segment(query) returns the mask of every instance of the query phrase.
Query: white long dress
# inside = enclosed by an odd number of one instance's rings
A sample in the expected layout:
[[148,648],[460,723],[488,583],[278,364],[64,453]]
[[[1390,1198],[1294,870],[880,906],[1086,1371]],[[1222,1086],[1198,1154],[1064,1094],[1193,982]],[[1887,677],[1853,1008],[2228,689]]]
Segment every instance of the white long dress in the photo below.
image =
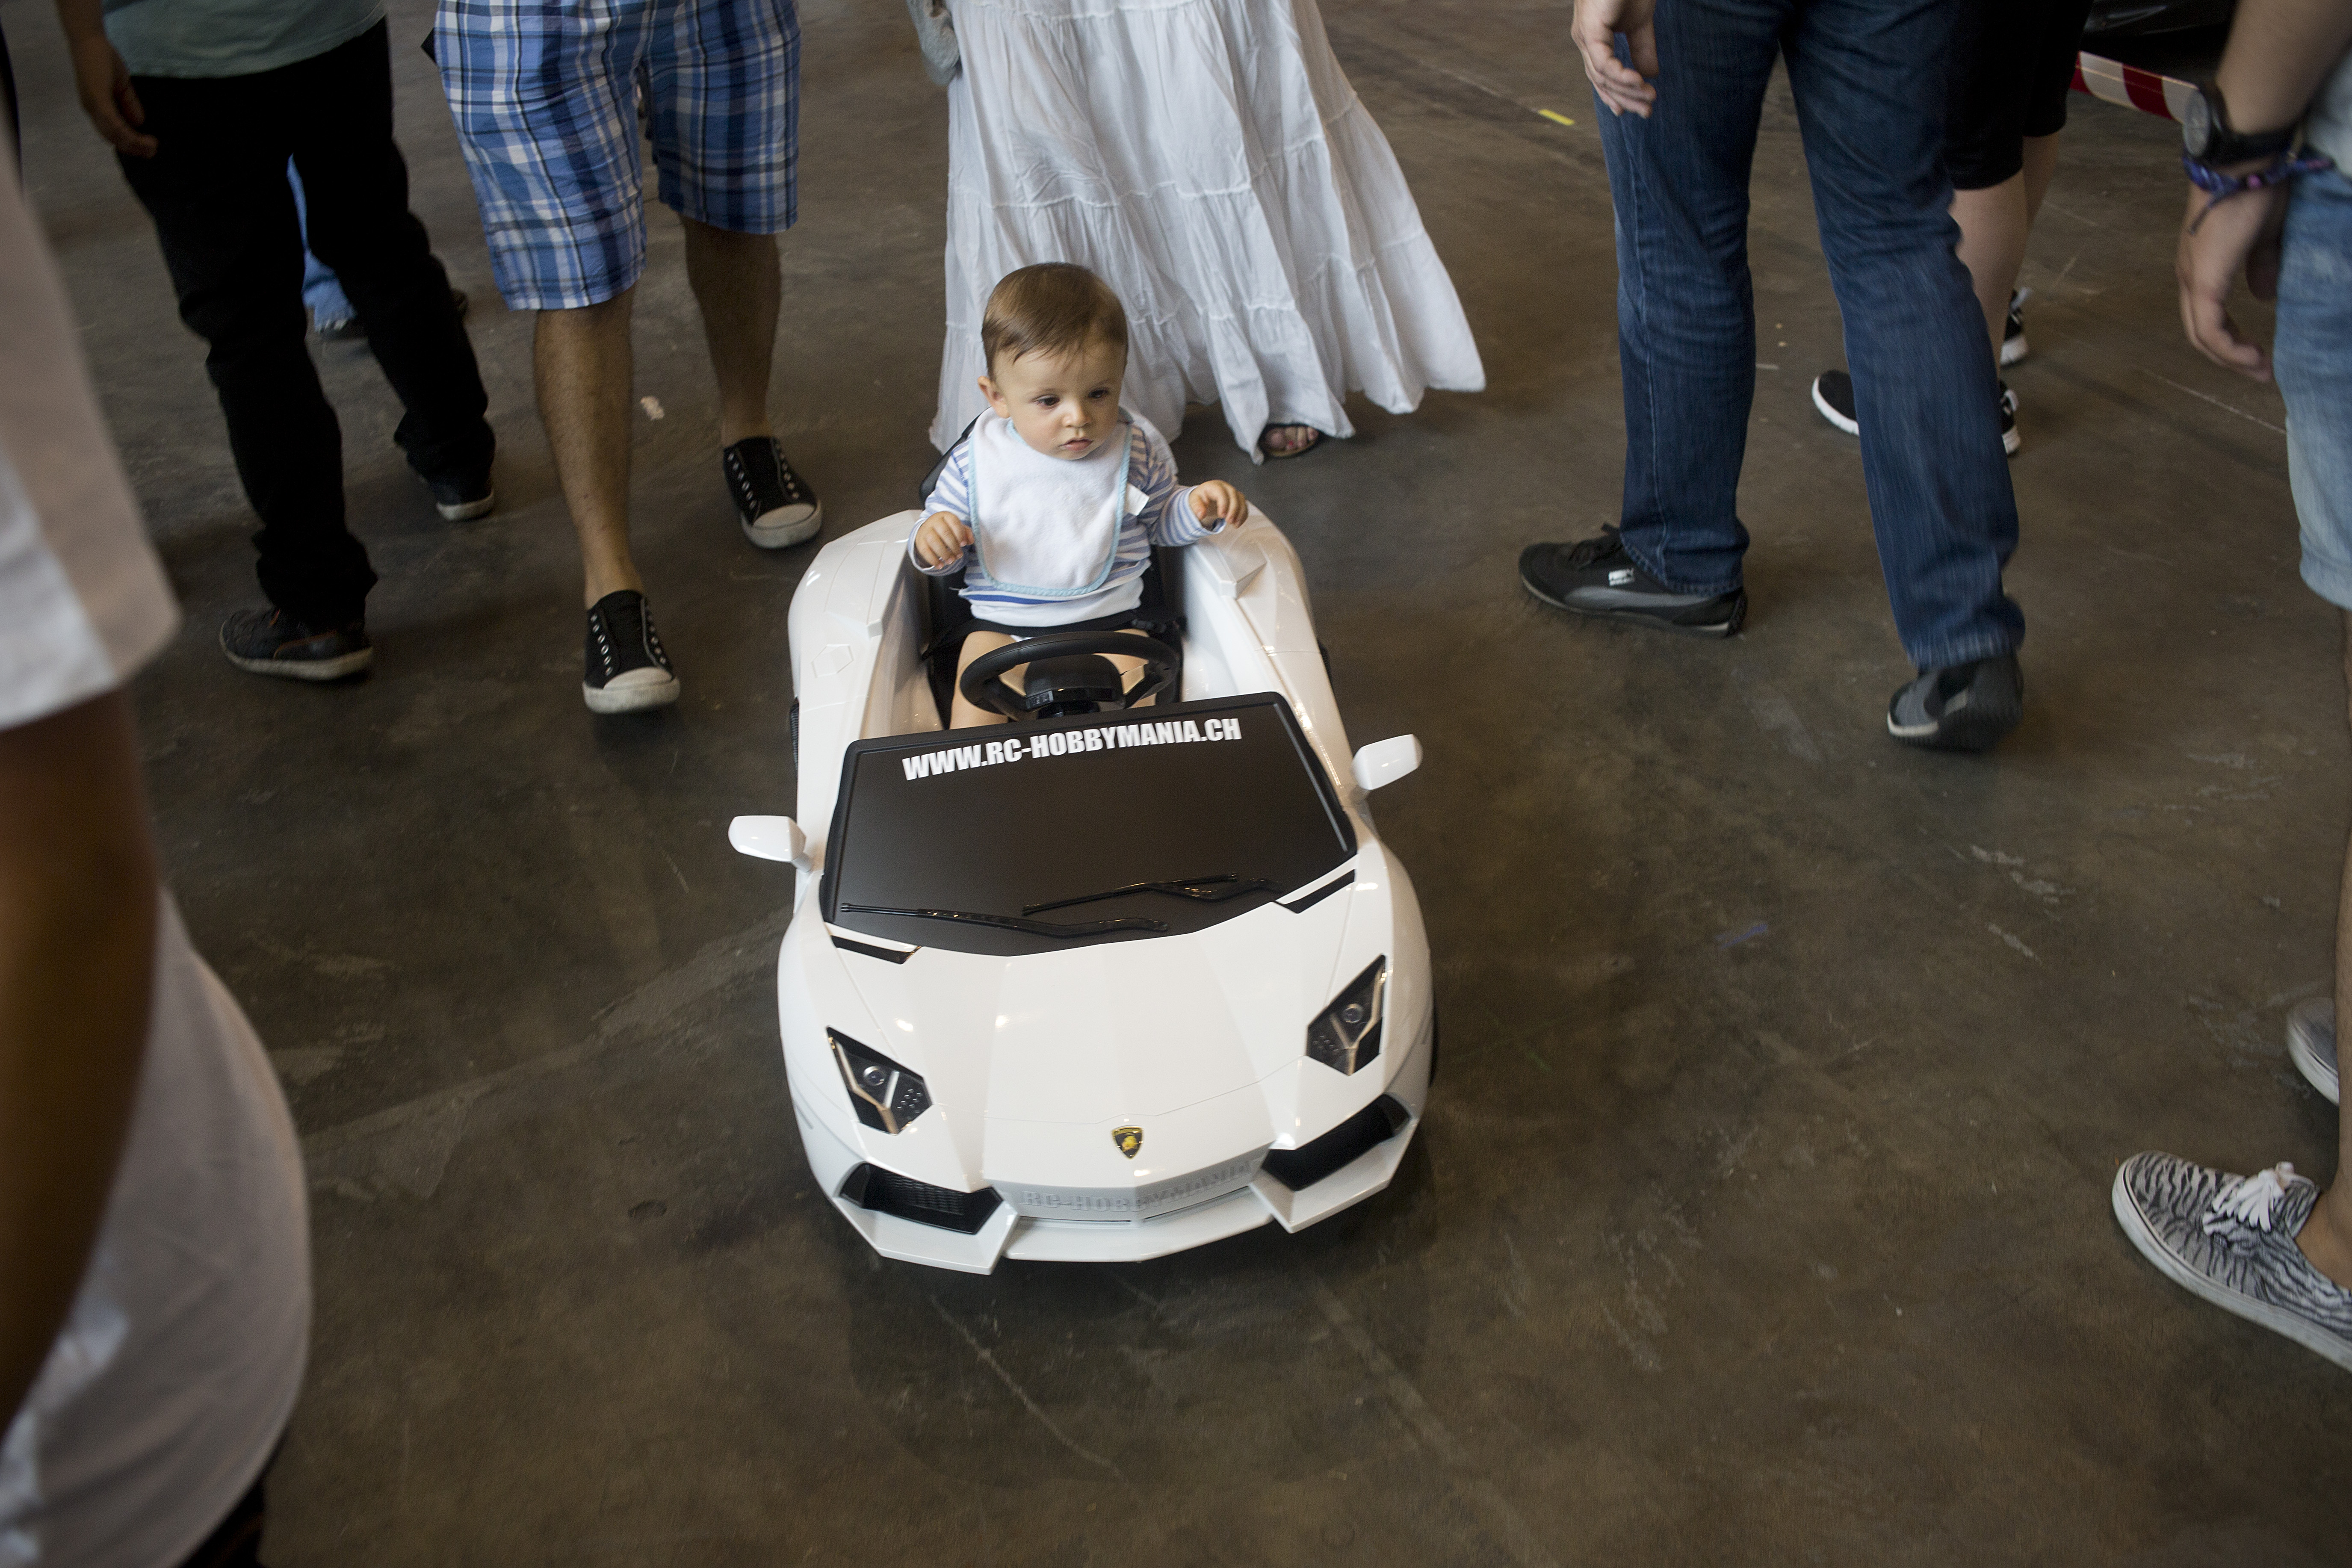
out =
[[1353,434],[1341,401],[1353,389],[1394,414],[1413,410],[1426,388],[1483,390],[1484,370],[1454,289],[1431,243],[1392,153],[1332,56],[1315,0],[950,0],[963,66],[950,86],[950,163],[946,269],[946,337],[933,443],[943,450],[982,408],[981,319],[987,293],[1004,273],[1038,262],[1072,259],[1094,268],[1120,294],[1131,335],[1124,403],[1173,437],[1187,402],[1219,403],[1236,442],[1253,453],[1266,424],[1306,424],[1338,437]]

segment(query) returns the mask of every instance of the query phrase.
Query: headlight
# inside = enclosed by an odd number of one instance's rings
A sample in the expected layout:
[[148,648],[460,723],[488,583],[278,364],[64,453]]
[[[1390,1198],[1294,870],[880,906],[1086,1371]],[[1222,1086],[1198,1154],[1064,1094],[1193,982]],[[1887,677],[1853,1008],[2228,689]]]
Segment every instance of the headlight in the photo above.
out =
[[1307,1026],[1307,1053],[1313,1059],[1343,1074],[1353,1074],[1378,1058],[1384,1011],[1386,968],[1384,956],[1367,968]]
[[827,1036],[859,1121],[864,1125],[894,1135],[927,1110],[931,1101],[923,1078],[867,1047],[829,1029]]

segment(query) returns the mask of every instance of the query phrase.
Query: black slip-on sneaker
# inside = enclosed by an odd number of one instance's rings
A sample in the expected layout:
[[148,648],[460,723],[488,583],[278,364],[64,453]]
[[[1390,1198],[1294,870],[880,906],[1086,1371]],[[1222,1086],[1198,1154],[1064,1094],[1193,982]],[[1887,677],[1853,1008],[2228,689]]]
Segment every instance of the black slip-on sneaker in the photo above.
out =
[[583,696],[589,710],[599,714],[617,714],[672,704],[677,700],[681,688],[667,658],[644,595],[636,590],[619,590],[602,597],[588,612]]
[[723,448],[722,468],[745,537],[762,549],[782,549],[803,542],[815,535],[822,527],[822,505],[814,491],[794,471],[773,437],[751,437]]
[[1888,733],[1906,743],[1934,749],[1978,752],[1988,750],[2021,722],[2022,709],[2022,675],[2014,652],[1956,666],[1926,669],[1896,691],[1888,707]]
[[[1811,396],[1818,412],[1834,426],[1848,435],[1860,436],[1852,376],[1845,371],[1828,371],[1817,377],[1812,385]],[[2013,457],[2021,446],[2016,425],[2017,400],[2004,381],[1999,384],[1999,420],[2004,453]]]
[[1612,526],[1594,538],[1574,542],[1539,542],[1527,547],[1518,561],[1521,583],[1538,599],[1571,613],[1641,623],[1685,635],[1725,637],[1739,630],[1748,606],[1744,588],[1716,595],[1677,594],[1647,574],[1624,549],[1618,528]]
[[2005,323],[2003,340],[1999,355],[1999,364],[2005,369],[2027,358],[2030,351],[2023,326],[2021,313],[2023,305],[2032,296],[2031,289],[2018,289],[2011,293]]
[[1846,434],[1859,436],[1859,430],[1853,384],[1849,373],[1833,369],[1817,376],[1811,386],[1812,400],[1817,409],[1827,421]]
[[241,610],[229,616],[220,627],[219,643],[226,657],[238,668],[254,673],[310,681],[332,681],[357,674],[372,666],[373,649],[361,620],[336,628],[312,626],[275,608]]
[[436,511],[445,520],[454,521],[476,520],[493,511],[498,502],[489,465],[477,469],[439,476],[417,475],[431,491]]

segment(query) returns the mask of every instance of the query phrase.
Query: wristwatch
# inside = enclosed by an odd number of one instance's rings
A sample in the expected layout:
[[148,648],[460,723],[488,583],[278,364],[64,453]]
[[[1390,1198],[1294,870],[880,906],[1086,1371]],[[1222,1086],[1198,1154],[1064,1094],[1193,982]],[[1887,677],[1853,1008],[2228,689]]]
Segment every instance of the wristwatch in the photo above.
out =
[[2188,157],[2206,165],[2224,165],[2275,157],[2291,150],[2295,141],[2296,126],[2256,133],[2239,132],[2231,127],[2219,85],[2207,85],[2194,89],[2182,118],[2184,149]]

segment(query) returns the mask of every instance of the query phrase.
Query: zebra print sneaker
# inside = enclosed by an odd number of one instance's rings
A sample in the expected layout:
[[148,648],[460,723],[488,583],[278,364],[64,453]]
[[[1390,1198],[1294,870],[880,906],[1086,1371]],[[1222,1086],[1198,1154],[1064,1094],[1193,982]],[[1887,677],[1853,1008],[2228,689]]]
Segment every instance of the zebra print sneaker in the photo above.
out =
[[2331,1103],[2340,1103],[2338,1063],[2336,1046],[2334,1001],[2330,997],[2315,997],[2297,1004],[2288,1015],[2288,1040],[2291,1057],[2304,1078]]
[[2249,1176],[2235,1176],[2154,1151],[2135,1155],[2120,1168],[2113,1190],[2113,1209],[2128,1239],[2164,1274],[2190,1291],[2236,1314],[2279,1332],[2352,1372],[2352,1292],[2334,1284],[2305,1259],[2294,1239],[2313,1210],[2319,1190],[2285,1163]]

